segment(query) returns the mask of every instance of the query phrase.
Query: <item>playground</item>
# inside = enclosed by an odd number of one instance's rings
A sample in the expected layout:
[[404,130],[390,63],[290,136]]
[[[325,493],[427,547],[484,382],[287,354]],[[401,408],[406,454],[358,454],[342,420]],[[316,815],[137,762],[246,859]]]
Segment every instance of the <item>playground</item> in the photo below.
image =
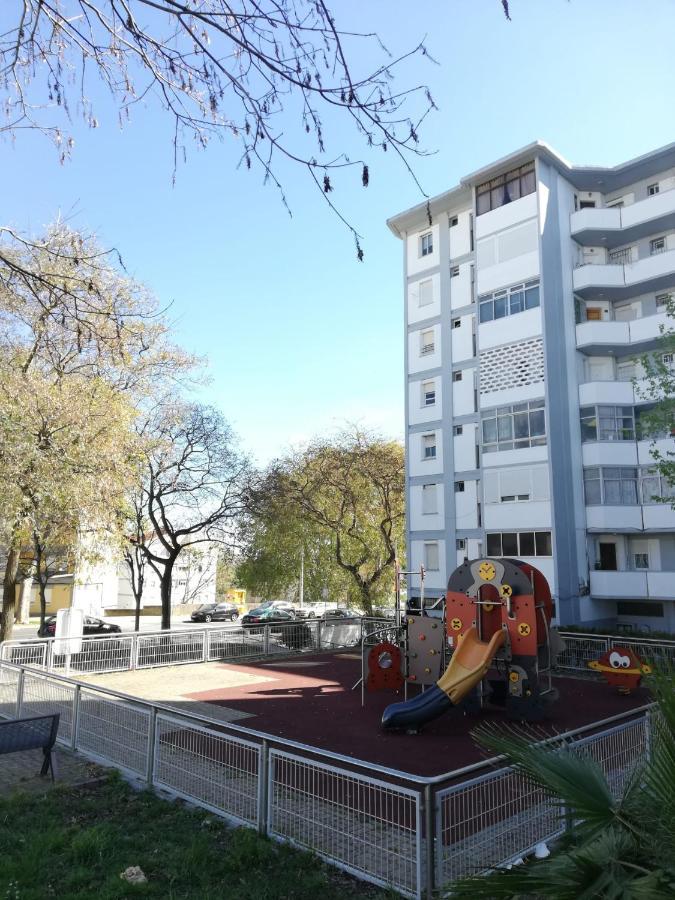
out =
[[[362,671],[358,652],[329,654],[310,654],[290,659],[242,664],[210,663],[86,677],[87,682],[227,721],[282,738],[414,774],[428,776],[439,775],[480,761],[486,757],[473,740],[469,732],[483,722],[503,721],[505,714],[478,710],[468,714],[461,708],[451,709],[429,724],[420,735],[382,732],[381,718],[386,706],[401,698],[392,691],[367,692],[362,709],[360,689],[352,690]],[[566,732],[639,707],[649,701],[645,688],[641,688],[624,697],[599,681],[574,677],[553,677],[560,699],[550,707],[550,717],[534,726],[542,735]],[[410,687],[411,698],[420,689]]]

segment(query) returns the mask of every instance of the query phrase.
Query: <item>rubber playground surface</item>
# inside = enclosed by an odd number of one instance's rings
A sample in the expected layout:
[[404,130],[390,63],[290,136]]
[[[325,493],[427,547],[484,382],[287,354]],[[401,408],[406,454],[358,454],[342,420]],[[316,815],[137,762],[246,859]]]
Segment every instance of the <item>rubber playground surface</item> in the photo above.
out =
[[[403,698],[390,691],[366,694],[365,707],[361,708],[361,689],[351,690],[360,677],[361,665],[358,653],[313,655],[241,665],[213,663],[200,666],[200,684],[206,686],[214,679],[219,687],[181,693],[181,667],[160,670],[166,680],[169,671],[175,673],[176,695],[173,704],[189,710],[191,701],[198,703],[201,711],[212,705],[243,713],[239,723],[244,726],[348,756],[420,775],[438,775],[479,761],[487,756],[473,741],[470,731],[483,722],[505,721],[504,715],[496,712],[467,714],[457,707],[425,726],[423,734],[383,733],[379,726],[384,707]],[[550,719],[535,727],[550,734],[565,732],[643,705],[650,699],[644,687],[627,696],[622,696],[613,688],[601,682],[582,678],[556,677],[553,682],[560,694],[559,700],[550,706]],[[113,675],[107,685],[114,687]]]

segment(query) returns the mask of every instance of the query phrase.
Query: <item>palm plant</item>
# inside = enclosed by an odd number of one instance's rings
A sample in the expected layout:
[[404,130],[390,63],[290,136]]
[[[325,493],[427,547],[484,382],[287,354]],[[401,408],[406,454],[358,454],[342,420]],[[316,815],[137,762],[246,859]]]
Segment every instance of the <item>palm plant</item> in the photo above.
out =
[[477,739],[489,750],[506,756],[509,763],[551,794],[569,827],[548,858],[527,860],[523,865],[465,878],[451,885],[451,897],[469,900],[499,900],[503,898],[552,898],[556,900],[584,900],[591,897],[613,900],[671,900],[675,895],[675,673],[654,675],[650,680],[656,704],[652,722],[650,751],[626,780],[619,797],[615,799],[609,783],[597,762],[573,749],[536,745],[524,731],[484,727],[476,732]]

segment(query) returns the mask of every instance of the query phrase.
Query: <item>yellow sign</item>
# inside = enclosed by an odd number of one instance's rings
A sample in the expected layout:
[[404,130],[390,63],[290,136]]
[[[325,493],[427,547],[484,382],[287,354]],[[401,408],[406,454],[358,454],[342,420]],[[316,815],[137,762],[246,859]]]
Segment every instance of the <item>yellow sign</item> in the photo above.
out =
[[452,629],[457,631],[461,629],[462,627],[462,623],[461,619],[457,618],[453,618],[451,621],[451,625]]
[[496,574],[496,570],[493,564],[486,561],[481,563],[478,569],[478,573],[481,579],[485,581],[491,581],[495,578]]
[[512,670],[509,674],[509,680],[514,683],[518,681],[519,680],[519,676],[517,672],[513,671]]
[[531,631],[531,626],[527,623],[520,623],[518,626],[518,631],[520,635],[524,636],[528,636]]

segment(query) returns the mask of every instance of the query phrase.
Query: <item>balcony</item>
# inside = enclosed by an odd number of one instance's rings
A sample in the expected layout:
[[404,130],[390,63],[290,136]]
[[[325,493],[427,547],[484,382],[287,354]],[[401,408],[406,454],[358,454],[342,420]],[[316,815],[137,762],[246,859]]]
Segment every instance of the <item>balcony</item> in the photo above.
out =
[[[589,355],[598,355],[610,352],[632,351],[640,353],[655,349],[658,340],[661,336],[661,327],[671,324],[666,313],[656,313],[658,314],[623,322],[611,321],[587,321],[576,325],[576,335],[577,349]],[[583,269],[618,269],[631,268],[643,262],[651,261],[666,256],[672,256],[675,265],[675,251],[668,252],[627,266],[584,266]]]
[[624,599],[638,599],[647,597],[647,571],[590,571],[590,594],[595,598]]
[[642,507],[635,505],[622,505],[618,506],[606,505],[586,506],[586,527],[588,532],[601,533],[615,533],[619,532],[632,533],[643,531]]
[[621,208],[583,209],[571,214],[571,236],[579,243],[585,246],[605,246],[609,248],[629,243],[659,231],[667,230],[675,227],[675,190],[668,190]]
[[633,386],[631,382],[619,381],[591,381],[579,385],[579,398],[580,406],[603,405],[632,406],[635,402]]
[[671,286],[675,277],[675,248],[666,250],[634,261],[627,261],[628,253],[615,263],[604,262],[599,264],[585,263],[577,267],[573,273],[573,287],[576,294],[585,299],[595,299],[599,298],[618,299],[628,298],[637,294],[664,290]]

